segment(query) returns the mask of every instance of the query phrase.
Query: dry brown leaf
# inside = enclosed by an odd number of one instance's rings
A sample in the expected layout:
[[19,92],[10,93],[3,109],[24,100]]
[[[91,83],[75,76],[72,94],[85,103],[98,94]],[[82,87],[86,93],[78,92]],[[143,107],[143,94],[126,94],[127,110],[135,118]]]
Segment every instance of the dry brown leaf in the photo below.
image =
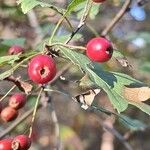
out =
[[128,60],[124,57],[123,58],[117,57],[116,56],[116,60],[120,63],[121,66],[126,67],[132,67]]
[[135,88],[131,87],[125,87],[123,93],[125,98],[130,101],[145,101],[149,99],[150,99],[150,88],[148,87],[133,87]]
[[31,91],[33,87],[32,85],[26,82],[19,80],[20,86],[24,91],[26,94],[29,94]]

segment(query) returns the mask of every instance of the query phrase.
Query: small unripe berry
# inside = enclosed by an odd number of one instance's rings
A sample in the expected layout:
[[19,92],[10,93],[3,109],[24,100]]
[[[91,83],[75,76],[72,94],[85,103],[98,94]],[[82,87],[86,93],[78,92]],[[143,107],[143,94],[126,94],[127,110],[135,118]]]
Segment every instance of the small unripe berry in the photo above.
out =
[[1,140],[0,143],[0,150],[13,150],[11,146],[12,146],[12,139],[3,139],[5,140]]
[[13,108],[9,106],[5,108],[4,108],[1,113],[1,117],[3,121],[8,122],[13,120],[17,118],[18,114],[18,111]]
[[40,54],[32,58],[30,62],[29,61],[28,70],[28,74],[31,80],[35,82],[35,83],[44,84],[50,81],[55,77],[56,73],[56,66],[54,61],[52,57],[50,56]]
[[24,135],[18,135],[17,138],[16,136],[12,142],[12,148],[18,150],[28,150],[30,148],[31,144],[31,140],[28,136]]
[[18,93],[14,94],[14,95],[10,97],[9,102],[9,106],[15,109],[19,109],[23,107],[25,105],[26,101],[26,96],[24,94],[20,93]]
[[24,49],[20,46],[18,45],[14,45],[10,47],[8,51],[8,54],[11,55],[18,54],[19,53],[23,53]]
[[93,2],[97,3],[101,3],[107,0],[92,0]]
[[86,49],[86,55],[93,61],[98,62],[102,62],[100,63],[108,61],[112,56],[113,50],[113,48],[110,41],[106,39],[101,37],[96,37],[98,38],[94,38],[90,40],[87,44]]

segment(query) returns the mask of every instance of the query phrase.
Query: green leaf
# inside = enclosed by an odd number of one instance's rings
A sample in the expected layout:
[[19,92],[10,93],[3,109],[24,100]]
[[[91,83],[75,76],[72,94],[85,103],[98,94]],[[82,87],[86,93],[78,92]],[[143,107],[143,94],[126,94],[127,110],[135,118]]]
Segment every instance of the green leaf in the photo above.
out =
[[101,6],[96,4],[92,6],[89,16],[91,19],[95,19],[95,18],[99,11],[100,7]]
[[118,114],[114,112],[112,112],[100,106],[98,106],[98,107],[93,105],[91,106],[92,108],[93,109],[98,112],[102,112],[110,116],[110,115],[114,115],[114,116],[118,117],[118,119],[123,125],[131,130],[135,131],[136,130],[143,130],[148,127],[147,125],[140,121],[136,119],[133,119],[127,116],[120,114]]
[[124,115],[120,115],[119,120],[123,125],[131,130],[135,131],[139,130],[143,130],[148,127],[147,126],[147,125],[142,122],[139,120],[130,118],[130,117]]
[[24,46],[25,42],[25,38],[17,38],[13,39],[2,39],[1,44],[8,46],[17,45]]
[[11,69],[9,70],[8,70],[0,74],[0,80],[2,80],[8,77],[12,74],[13,74],[13,71],[15,70]]
[[25,54],[19,55],[21,56],[19,57],[24,59],[22,61],[18,63],[10,69],[0,74],[0,80],[2,80],[11,75],[12,73],[13,75],[13,73],[16,69],[20,67],[20,65],[27,61],[34,56],[38,54],[38,52],[30,52]]
[[0,66],[6,64],[13,64],[15,61],[20,59],[19,56],[21,54],[19,54],[15,55],[5,56],[0,57]]
[[66,12],[65,16],[66,15],[67,15],[71,13],[77,6],[87,0],[72,0],[72,1],[68,6]]
[[58,10],[60,9],[48,3],[38,0],[18,0],[17,3],[22,5],[21,6],[21,7],[24,14],[25,14],[29,11],[35,7],[39,5],[42,7],[51,7]]
[[149,115],[150,115],[150,106],[146,104],[141,102],[129,101],[130,104],[135,106],[141,110]]
[[113,55],[113,57],[118,58],[119,57],[120,58],[124,58],[125,57],[120,51],[116,50],[114,50]]
[[[111,102],[118,112],[121,112],[125,110],[128,106],[128,104],[131,104],[131,102],[130,102],[124,97],[123,92],[125,86],[140,86],[138,85],[143,86],[145,85],[142,82],[138,81],[127,75],[122,73],[112,72],[108,72],[101,69],[101,65],[100,64],[91,62],[85,55],[70,50],[62,47],[61,50],[65,57],[70,59],[75,65],[78,65],[81,70],[84,70],[88,75],[93,83],[103,89],[107,94]],[[132,104],[139,108],[143,111],[149,114],[150,110],[150,108],[149,107],[145,107],[148,109],[144,110],[143,104],[145,106],[142,102],[141,105],[142,106],[133,103]]]

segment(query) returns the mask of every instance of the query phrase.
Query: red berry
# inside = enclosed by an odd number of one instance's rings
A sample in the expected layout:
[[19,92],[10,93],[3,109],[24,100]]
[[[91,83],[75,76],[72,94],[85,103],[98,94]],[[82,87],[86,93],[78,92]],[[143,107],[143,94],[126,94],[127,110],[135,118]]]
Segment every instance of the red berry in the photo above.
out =
[[1,117],[3,121],[8,122],[13,120],[17,118],[18,114],[18,111],[13,108],[9,106],[5,108],[4,108],[1,113]]
[[86,48],[87,50],[86,49],[86,54],[92,61],[101,62],[105,62],[109,60],[112,56],[113,50],[113,48],[110,42],[110,41],[107,40],[107,39],[100,37],[96,38],[94,38],[90,40],[87,44]]
[[18,45],[14,45],[10,47],[8,51],[8,54],[11,55],[21,53],[23,53],[24,49],[20,46]]
[[20,135],[16,137],[15,137],[13,141],[12,142],[12,148],[16,150],[28,150],[30,148],[31,144],[31,140],[28,136],[24,135]]
[[93,2],[97,3],[101,3],[107,0],[92,0]]
[[14,95],[10,97],[9,102],[9,106],[15,109],[17,109],[21,108],[25,105],[26,101],[26,96],[24,94],[20,93],[18,93],[14,94]]
[[3,139],[5,140],[1,140],[0,143],[0,150],[14,150],[11,148],[12,144],[12,139]]
[[28,74],[31,80],[35,82],[35,83],[44,84],[50,81],[55,77],[56,73],[56,66],[54,61],[52,57],[45,55],[40,54],[36,56],[30,61],[30,62],[28,66]]

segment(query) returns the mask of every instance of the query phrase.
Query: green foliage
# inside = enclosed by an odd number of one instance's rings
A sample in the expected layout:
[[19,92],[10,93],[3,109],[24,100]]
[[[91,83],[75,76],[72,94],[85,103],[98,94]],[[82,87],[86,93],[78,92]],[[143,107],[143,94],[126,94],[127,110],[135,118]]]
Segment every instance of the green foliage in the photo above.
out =
[[7,46],[17,45],[24,46],[25,42],[25,38],[17,38],[13,39],[2,39],[0,43]]
[[[42,7],[54,7],[54,6],[48,3],[37,0],[31,0],[33,1],[29,0],[19,0],[17,1],[19,5],[20,3],[21,5],[21,7],[24,14],[25,14],[29,11],[35,7],[39,5]],[[58,9],[56,6],[55,9]]]
[[65,55],[65,57],[70,59],[73,63],[77,65],[85,71],[88,75],[93,83],[101,88],[107,93],[110,100],[113,105],[117,110],[119,112],[121,112],[125,110],[128,106],[128,104],[131,104],[137,107],[146,113],[150,115],[150,107],[147,105],[141,102],[140,103],[132,102],[128,101],[123,95],[123,90],[125,86],[131,86],[129,85],[140,86],[138,85],[142,86],[144,85],[142,82],[138,81],[127,75],[122,73],[112,72],[107,72],[100,69],[100,65],[96,63],[91,62],[85,55],[70,50],[65,48],[61,48],[61,52]]
[[72,0],[72,1],[68,6],[66,11],[66,15],[69,15],[77,6],[87,0]]
[[8,64],[13,64],[15,61],[20,59],[19,56],[21,54],[19,54],[15,55],[5,56],[0,57],[0,66]]
[[[29,0],[19,0],[17,1],[19,5],[20,3],[21,5],[21,7],[24,14],[25,12],[25,14],[29,11],[35,7],[39,5],[43,7],[51,7],[57,9],[59,12],[61,9],[54,6],[46,2],[41,1],[37,0],[31,0],[33,1]],[[85,1],[86,0],[73,0],[68,6],[66,10],[66,11],[65,15],[67,15],[73,11],[75,7],[76,7],[81,3]]]
[[[25,54],[19,55],[20,54],[16,55],[15,55],[8,57],[10,56],[6,57],[8,56],[0,57],[0,60],[2,65],[5,61],[5,64],[7,62],[8,64],[12,64],[15,62],[15,58],[17,61],[18,59],[22,58],[24,60],[22,60],[18,63],[16,64],[10,69],[0,74],[0,80],[2,80],[9,76],[13,74],[14,71],[20,67],[20,65],[21,65],[25,62],[27,61],[34,56],[38,54],[37,52],[30,52]],[[5,59],[5,60],[2,59],[6,58]],[[13,59],[14,57],[14,61]],[[20,58],[19,57],[20,55]]]
[[143,72],[150,73],[150,62],[143,62],[139,65],[139,69]]
[[135,131],[139,130],[143,130],[148,127],[147,126],[147,125],[140,121],[136,119],[133,119],[129,117],[124,115],[120,115],[119,120],[123,125],[131,130]]

